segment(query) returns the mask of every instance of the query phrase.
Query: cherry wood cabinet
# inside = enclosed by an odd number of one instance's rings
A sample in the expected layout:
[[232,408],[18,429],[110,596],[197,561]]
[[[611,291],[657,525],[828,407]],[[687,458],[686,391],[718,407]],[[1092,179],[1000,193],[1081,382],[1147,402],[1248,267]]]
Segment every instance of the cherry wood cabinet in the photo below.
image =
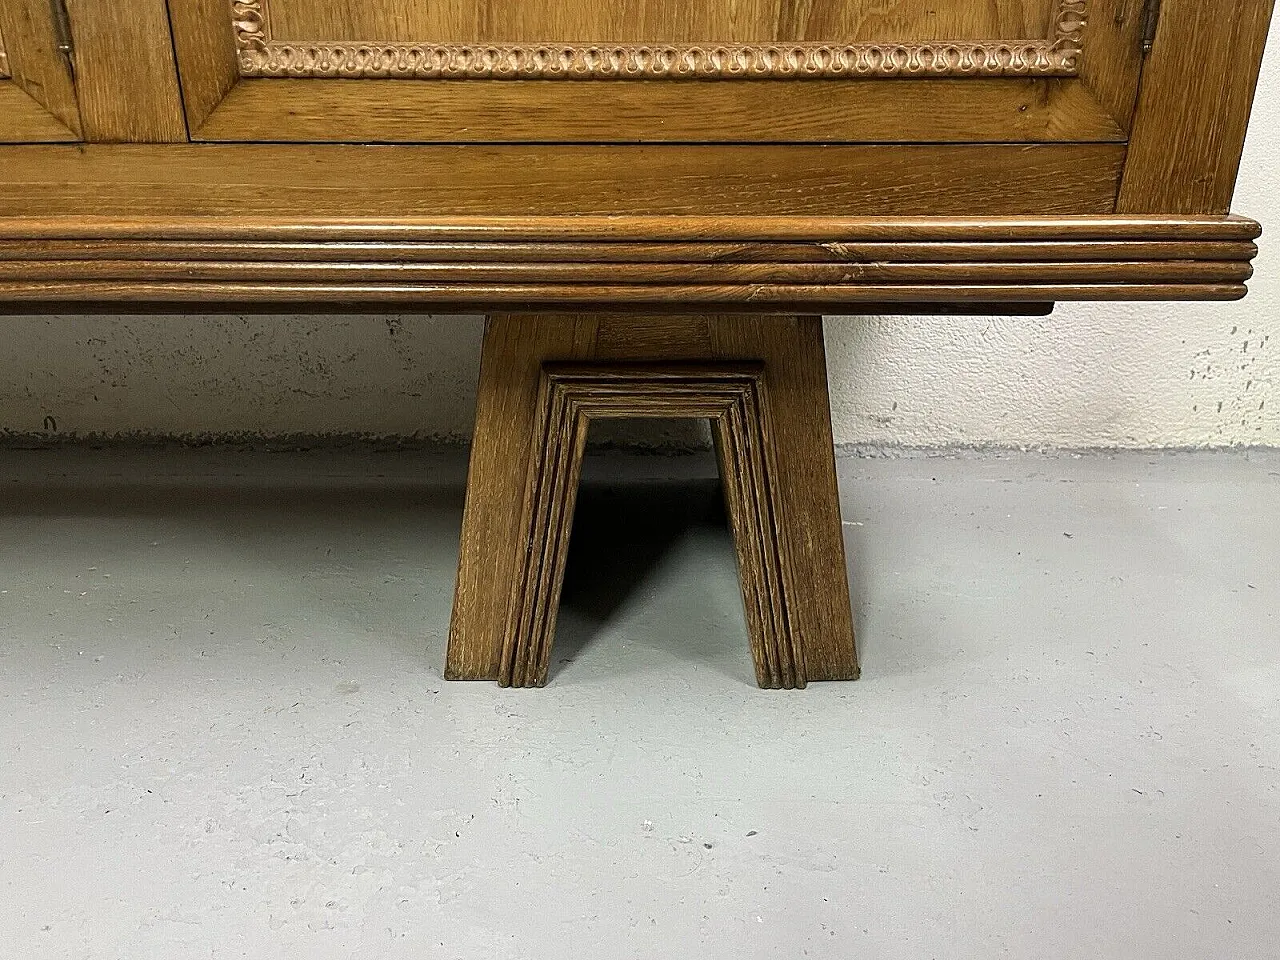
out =
[[1261,225],[1231,214],[1231,203],[1273,0],[574,0],[0,0],[0,311],[151,304],[206,310],[385,308],[489,313],[447,675],[535,685],[544,682],[586,416],[702,415],[716,421],[758,680],[768,687],[858,675],[838,522],[820,315],[867,311],[1047,311],[1055,300],[1231,300],[1245,295]]

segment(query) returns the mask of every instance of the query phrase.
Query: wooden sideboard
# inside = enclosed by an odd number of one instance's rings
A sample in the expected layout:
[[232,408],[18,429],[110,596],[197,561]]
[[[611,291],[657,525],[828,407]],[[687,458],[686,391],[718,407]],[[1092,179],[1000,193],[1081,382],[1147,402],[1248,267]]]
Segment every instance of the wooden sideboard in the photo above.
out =
[[186,309],[383,308],[490,313],[447,673],[529,685],[544,683],[584,422],[595,415],[705,415],[716,423],[758,677],[766,687],[857,676],[836,504],[820,313],[971,310],[1044,312],[1055,300],[1231,300],[1244,295],[1260,226],[1229,211],[1273,0],[566,0],[0,0],[0,308],[8,312],[146,303]]

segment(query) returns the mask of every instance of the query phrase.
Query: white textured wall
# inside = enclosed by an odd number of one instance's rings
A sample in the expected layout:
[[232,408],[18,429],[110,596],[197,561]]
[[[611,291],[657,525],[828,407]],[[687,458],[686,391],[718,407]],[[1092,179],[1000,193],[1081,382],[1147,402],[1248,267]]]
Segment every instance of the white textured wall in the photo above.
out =
[[829,320],[827,333],[837,442],[877,445],[943,446],[968,445],[1090,447],[1188,447],[1254,445],[1280,446],[1280,18],[1272,26],[1233,210],[1262,221],[1266,230],[1248,298],[1236,304],[1141,303],[1137,304],[1064,304],[1047,318],[878,318],[871,320]]
[[[827,331],[837,443],[922,446],[1194,447],[1250,444],[1280,446],[1280,21],[1278,17],[1265,68],[1234,209],[1268,225],[1250,298],[1239,304],[1064,304],[1049,318],[830,318]],[[473,317],[223,316],[0,317],[0,432],[174,436],[328,434],[463,436],[470,430],[481,323]]]

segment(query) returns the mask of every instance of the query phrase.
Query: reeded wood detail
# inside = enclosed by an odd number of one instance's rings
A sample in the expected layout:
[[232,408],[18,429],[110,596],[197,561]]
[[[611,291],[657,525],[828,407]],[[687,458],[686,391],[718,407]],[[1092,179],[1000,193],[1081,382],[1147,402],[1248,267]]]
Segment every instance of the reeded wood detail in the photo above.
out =
[[739,217],[638,216],[630,217],[471,217],[426,221],[223,222],[214,218],[102,222],[81,216],[62,220],[0,218],[0,302],[97,300],[410,304],[419,309],[555,308],[639,307],[684,312],[691,303],[751,312],[840,311],[857,305],[938,302],[1047,302],[1057,300],[1228,300],[1243,297],[1257,250],[1258,224],[1242,218],[1085,217],[1052,219]]
[[721,472],[739,564],[740,579],[757,682],[765,689],[801,689],[807,682],[803,648],[788,616],[789,595],[795,588],[780,530],[778,492],[775,486],[762,364],[647,365],[643,364],[544,365],[538,397],[538,422],[523,509],[522,540],[527,548],[501,650],[498,679],[501,686],[532,687],[546,683],[583,452],[590,422],[597,418],[675,417],[711,419],[720,455]]
[[1077,74],[1086,22],[1086,0],[1057,0],[1050,36],[1043,40],[1006,40],[839,43],[825,42],[668,44],[600,43],[476,44],[332,41],[279,41],[272,38],[268,0],[230,0],[241,75],[247,77],[458,79],[822,79],[864,77],[1072,77]]

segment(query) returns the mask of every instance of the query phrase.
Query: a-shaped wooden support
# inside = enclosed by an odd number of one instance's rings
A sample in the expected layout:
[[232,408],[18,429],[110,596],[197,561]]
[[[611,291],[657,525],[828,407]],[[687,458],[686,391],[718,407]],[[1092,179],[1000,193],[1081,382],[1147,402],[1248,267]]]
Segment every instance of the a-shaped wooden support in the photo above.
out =
[[486,329],[446,675],[450,679],[497,679],[503,686],[542,686],[546,681],[583,452],[590,420],[600,417],[703,417],[711,419],[737,555],[751,649],[760,687],[801,688],[809,681],[858,677],[835,476],[821,317],[675,317],[498,315],[489,319]]

